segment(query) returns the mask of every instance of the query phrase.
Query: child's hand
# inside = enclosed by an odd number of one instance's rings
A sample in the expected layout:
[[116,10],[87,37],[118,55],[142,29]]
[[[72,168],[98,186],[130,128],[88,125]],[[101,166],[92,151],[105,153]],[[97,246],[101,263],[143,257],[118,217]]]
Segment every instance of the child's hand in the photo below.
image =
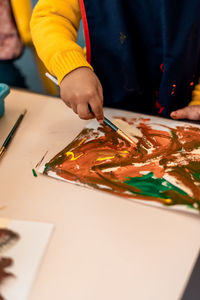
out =
[[[99,122],[103,122],[104,117],[103,112],[103,90],[101,84],[99,80],[93,71],[86,67],[82,67],[74,70],[66,76],[65,76],[60,85],[61,93],[61,97],[65,104],[71,108],[72,108],[75,113],[79,115],[80,118],[86,120],[91,119],[95,117]],[[93,112],[92,114],[89,108],[89,104]]]
[[177,110],[177,111],[172,112],[170,116],[174,119],[183,119],[196,120],[200,120],[200,105],[193,105],[189,106],[186,106],[185,108]]

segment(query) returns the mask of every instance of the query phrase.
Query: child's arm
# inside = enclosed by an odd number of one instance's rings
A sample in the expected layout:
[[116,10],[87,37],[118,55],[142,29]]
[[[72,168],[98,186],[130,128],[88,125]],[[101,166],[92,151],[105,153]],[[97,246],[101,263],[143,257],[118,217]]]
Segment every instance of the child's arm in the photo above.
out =
[[[82,48],[76,44],[78,30],[81,17],[80,9],[78,0],[39,0],[34,10],[31,22],[31,30],[33,41],[39,56],[42,60],[50,72],[57,77],[61,88],[61,96],[65,103],[70,107],[83,119],[89,119],[95,116],[99,120],[103,120],[102,97],[102,88],[98,79],[92,70],[92,68],[85,58]],[[94,115],[90,113],[88,106],[89,104],[93,111]]]
[[171,117],[174,119],[185,119],[196,120],[200,120],[200,84],[198,84],[197,86],[196,84],[194,91],[193,90],[192,100],[189,104],[189,106],[187,106],[184,108],[171,113]]

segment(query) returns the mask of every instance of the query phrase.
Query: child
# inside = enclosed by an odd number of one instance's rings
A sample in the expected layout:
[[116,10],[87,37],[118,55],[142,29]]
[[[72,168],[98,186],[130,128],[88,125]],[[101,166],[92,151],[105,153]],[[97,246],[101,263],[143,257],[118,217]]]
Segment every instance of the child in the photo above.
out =
[[20,87],[26,87],[25,81],[23,76],[18,68],[14,64],[15,60],[22,54],[23,50],[23,43],[28,44],[31,42],[31,37],[29,28],[29,24],[31,15],[31,5],[29,0],[23,0],[17,1],[11,0],[0,0],[0,82],[7,83],[8,85]]
[[[200,20],[199,16],[200,6],[200,0],[183,0],[179,1],[169,0],[136,0],[132,1],[124,0],[39,0],[34,11],[31,23],[32,37],[39,55],[51,73],[57,77],[61,88],[61,97],[68,106],[83,119],[89,119],[95,116],[100,123],[103,119],[103,101],[106,106],[153,114],[158,114],[168,117],[200,120],[200,94],[197,87],[192,101],[192,92],[200,77]],[[82,50],[76,43],[78,29],[81,16],[83,20],[87,51],[87,61]],[[91,106],[94,115],[89,111]]]
[[[15,63],[16,61],[23,53],[24,46],[26,46],[33,50],[31,34],[30,33],[30,21],[32,10],[32,0],[0,0],[0,82],[5,83],[11,86],[23,88],[27,88],[26,82],[24,77],[20,70]],[[39,69],[46,92],[52,94],[57,94],[57,90],[55,86],[44,76],[46,70],[41,62],[36,55],[35,57],[36,61]],[[35,51],[32,51],[33,55],[35,55]]]

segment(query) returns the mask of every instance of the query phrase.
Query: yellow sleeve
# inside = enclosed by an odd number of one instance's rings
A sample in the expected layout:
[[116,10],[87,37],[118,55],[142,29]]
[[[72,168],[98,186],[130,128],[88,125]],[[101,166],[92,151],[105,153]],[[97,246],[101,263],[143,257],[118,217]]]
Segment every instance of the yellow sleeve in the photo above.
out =
[[30,0],[11,0],[11,1],[13,12],[18,29],[21,37],[25,45],[26,44],[30,44],[32,39],[31,40],[30,27],[30,21],[31,17],[32,7]]
[[81,17],[80,9],[78,0],[39,0],[33,12],[31,23],[31,30],[33,41],[39,56],[49,71],[57,77],[59,84],[64,76],[75,69],[84,66],[92,68],[88,63],[84,55],[83,50],[76,42],[77,38],[77,33]]
[[191,105],[200,105],[200,84],[197,84],[195,87],[195,88],[192,95],[192,101],[188,104]]

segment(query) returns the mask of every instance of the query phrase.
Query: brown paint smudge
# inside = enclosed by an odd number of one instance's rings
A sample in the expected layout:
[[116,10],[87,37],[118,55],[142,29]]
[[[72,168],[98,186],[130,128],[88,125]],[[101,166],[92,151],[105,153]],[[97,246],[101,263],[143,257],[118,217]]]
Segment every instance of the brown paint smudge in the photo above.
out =
[[[15,242],[19,239],[19,235],[16,233],[10,230],[5,228],[1,228],[0,231],[0,252],[2,252],[6,250],[7,248],[12,246],[13,244],[13,242]],[[12,258],[0,256],[0,286],[2,285],[7,278],[16,277],[12,273],[5,270],[13,265],[13,260]],[[5,299],[0,293],[0,300],[5,300]]]
[[[200,128],[191,126],[178,126],[174,128],[167,126],[156,124],[158,127],[162,126],[163,130],[153,129],[152,124],[148,124],[149,119],[141,119],[137,126],[134,124],[139,121],[136,118],[127,120],[129,124],[133,124],[140,129],[144,137],[138,139],[137,149],[133,147],[127,142],[122,139],[114,132],[109,128],[105,126],[100,126],[97,131],[90,129],[85,129],[76,137],[74,141],[63,150],[48,163],[44,172],[52,171],[67,180],[79,182],[95,188],[119,195],[128,198],[133,198],[153,201],[165,203],[164,199],[137,194],[133,194],[141,191],[134,187],[122,182],[128,177],[141,177],[144,172],[153,172],[156,177],[161,178],[166,174],[172,175],[175,181],[180,183],[178,185],[188,187],[192,196],[182,196],[178,197],[174,190],[168,193],[174,199],[178,199],[177,203],[182,202],[182,204],[200,201],[200,180],[198,177],[198,172],[200,175],[200,155],[190,153],[195,149],[200,149]],[[75,158],[82,154],[77,160],[71,160],[70,156],[65,156],[68,151],[73,152]],[[125,117],[120,119],[127,121]],[[109,159],[103,160],[104,157]]]

